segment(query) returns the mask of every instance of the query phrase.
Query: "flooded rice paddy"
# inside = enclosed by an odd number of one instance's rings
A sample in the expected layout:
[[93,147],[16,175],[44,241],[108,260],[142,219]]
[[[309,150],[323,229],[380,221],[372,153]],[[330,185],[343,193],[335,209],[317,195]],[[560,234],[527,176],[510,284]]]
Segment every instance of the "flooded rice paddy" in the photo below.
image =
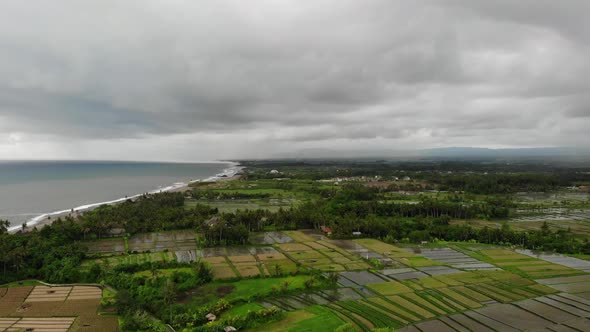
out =
[[568,256],[553,253],[549,253],[539,252],[528,250],[517,249],[516,252],[532,257],[543,260],[549,262],[561,265],[575,269],[585,272],[590,273],[590,261],[588,261]]

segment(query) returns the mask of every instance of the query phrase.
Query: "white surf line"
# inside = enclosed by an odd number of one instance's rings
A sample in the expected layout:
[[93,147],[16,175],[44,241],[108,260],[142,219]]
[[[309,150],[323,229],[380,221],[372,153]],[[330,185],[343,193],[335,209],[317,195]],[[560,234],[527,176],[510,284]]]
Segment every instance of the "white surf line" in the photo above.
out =
[[[104,205],[110,205],[123,202],[129,199],[133,199],[143,195],[146,193],[143,193],[125,197],[109,201],[96,203],[87,204],[70,209],[51,212],[40,215],[31,219],[25,223],[27,228],[32,227],[49,218],[50,217],[61,215],[73,212],[81,212]],[[154,194],[173,190],[187,186],[191,183],[200,182],[215,182],[227,177],[232,177],[244,168],[237,163],[233,162],[218,162],[221,163],[227,163],[232,165],[216,175],[203,180],[199,179],[187,182],[178,182],[166,187],[160,188],[147,192],[149,194]],[[13,226],[8,228],[8,233],[15,233],[22,229],[22,225]]]

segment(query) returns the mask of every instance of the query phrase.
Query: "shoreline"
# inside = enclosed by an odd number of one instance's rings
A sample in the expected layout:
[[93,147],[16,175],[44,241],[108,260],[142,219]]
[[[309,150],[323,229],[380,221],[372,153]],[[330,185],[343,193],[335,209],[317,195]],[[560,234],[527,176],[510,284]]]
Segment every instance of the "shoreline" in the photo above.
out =
[[147,192],[124,197],[108,201],[88,204],[64,210],[60,210],[39,215],[27,221],[25,227],[21,226],[24,224],[9,227],[7,232],[12,234],[22,232],[28,232],[40,226],[39,229],[46,225],[50,225],[55,220],[69,216],[76,218],[85,212],[104,205],[114,205],[130,199],[133,200],[145,194],[154,194],[166,192],[183,192],[190,189],[189,184],[197,182],[217,182],[238,179],[242,176],[237,174],[245,168],[236,162],[221,161],[220,163],[228,163],[230,166],[222,170],[222,172],[204,179],[192,180],[188,182],[178,182],[165,187],[152,190]]

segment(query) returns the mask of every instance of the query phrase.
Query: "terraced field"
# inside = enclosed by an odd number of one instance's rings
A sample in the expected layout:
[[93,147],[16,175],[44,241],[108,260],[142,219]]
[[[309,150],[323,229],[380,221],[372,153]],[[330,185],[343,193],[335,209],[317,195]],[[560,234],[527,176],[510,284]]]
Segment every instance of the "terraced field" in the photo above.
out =
[[576,275],[584,273],[583,271],[572,268],[566,266],[545,261],[507,249],[484,249],[477,252],[481,255],[488,261],[492,261],[495,265],[504,269],[529,278],[537,279]]
[[538,297],[507,304],[497,304],[474,310],[471,310],[425,322],[399,329],[404,332],[429,331],[561,331],[588,331],[590,324],[590,301],[565,293],[553,295]]
[[[322,306],[337,313],[338,317],[362,331],[383,327],[393,327],[408,331],[519,331],[542,326],[557,331],[576,331],[575,327],[585,323],[585,314],[575,308],[587,309],[585,296],[590,295],[590,276],[578,270],[544,261],[506,249],[476,248],[467,250],[459,249],[454,250],[437,249],[437,254],[419,258],[424,260],[423,266],[407,265],[408,259],[419,257],[400,248],[374,240],[360,240],[351,241],[319,241],[323,244],[329,243],[336,250],[349,252],[361,256],[367,253],[394,261],[395,266],[381,270],[347,271],[340,272],[339,289],[270,300],[263,305],[275,305],[287,311],[301,310],[311,306]],[[278,246],[284,252],[304,252],[312,257],[308,249],[302,246],[317,242],[306,238],[307,242],[292,242]],[[528,319],[528,315],[550,315],[554,319],[531,320],[530,324],[516,323],[513,312]],[[554,278],[535,281],[534,277],[541,271],[551,273]],[[564,311],[562,303],[574,307]],[[575,292],[576,294],[563,293],[559,291]]]
[[[285,319],[268,325],[268,331],[315,331],[311,328],[323,321],[334,328],[347,322],[362,332],[381,327],[401,328],[406,331],[515,331],[541,327],[561,331],[569,331],[586,322],[583,318],[590,292],[590,276],[584,272],[584,264],[565,258],[559,258],[563,262],[580,266],[567,266],[502,247],[453,244],[446,248],[421,248],[405,249],[373,239],[333,240],[313,231],[312,230],[257,233],[252,238],[253,246],[208,248],[137,254],[146,256],[134,258],[129,254],[126,259],[160,260],[175,259],[183,261],[201,259],[209,263],[216,279],[263,277],[290,274],[296,271],[315,270],[338,273],[338,288],[320,291],[306,292],[300,287],[298,292],[284,296],[270,296],[258,301],[256,305],[267,307],[276,306],[288,312]],[[64,301],[65,290],[57,290],[51,295],[31,293],[37,299],[55,298]],[[533,314],[529,325],[516,322],[516,313],[527,319]],[[252,280],[261,283],[268,279]]]
[[[280,275],[293,273],[299,269],[313,269],[323,271],[353,271],[366,269],[372,267],[361,256],[353,252],[348,251],[322,236],[312,231],[294,231],[258,233],[252,236],[252,241],[257,246],[245,247],[222,247],[197,249],[194,232],[179,231],[177,232],[153,233],[134,236],[126,243],[124,239],[110,239],[98,241],[87,242],[90,251],[96,258],[85,262],[84,266],[88,266],[92,263],[111,265],[139,263],[158,261],[172,261],[188,262],[201,259],[209,263],[213,271],[214,277],[218,279]],[[127,251],[138,249],[138,253],[127,254]],[[126,245],[129,249],[125,250]]]

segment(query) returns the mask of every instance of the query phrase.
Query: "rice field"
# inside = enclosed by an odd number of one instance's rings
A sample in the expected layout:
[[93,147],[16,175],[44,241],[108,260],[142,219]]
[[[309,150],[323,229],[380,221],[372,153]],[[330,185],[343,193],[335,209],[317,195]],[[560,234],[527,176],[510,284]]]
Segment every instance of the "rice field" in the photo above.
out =
[[118,322],[116,316],[103,316],[98,314],[102,295],[102,291],[99,287],[85,286],[51,287],[45,286],[35,286],[33,287],[13,287],[2,289],[0,300],[0,331],[45,331],[49,332],[82,331],[118,331]]
[[38,331],[65,332],[69,330],[75,319],[75,317],[62,317],[58,318],[0,318],[0,331]]
[[359,256],[344,249],[331,241],[321,240],[316,240],[310,233],[296,232],[285,232],[294,238],[303,242],[278,243],[274,247],[294,262],[304,267],[328,272],[333,271],[349,271],[364,270],[371,266]]
[[420,323],[400,329],[403,332],[424,331],[530,331],[535,330],[542,331],[587,331],[589,324],[590,306],[588,301],[573,295],[561,294],[545,297],[539,297],[520,301],[509,304],[497,304],[445,317],[440,317],[435,320]]
[[119,254],[127,252],[155,252],[185,250],[192,250],[197,248],[197,236],[195,232],[191,230],[179,230],[173,231],[137,234],[132,236],[128,239],[122,238],[113,238],[82,242],[89,250],[89,254]]
[[[590,307],[585,296],[590,297],[590,281],[583,270],[587,264],[563,257],[543,259],[502,247],[454,244],[447,248],[423,248],[405,249],[373,239],[332,240],[312,231],[298,231],[256,233],[252,240],[257,246],[207,248],[173,252],[159,251],[134,255],[124,255],[101,258],[114,265],[122,262],[171,259],[184,260],[200,259],[210,264],[215,279],[242,278],[254,278],[231,283],[235,285],[251,282],[262,288],[269,276],[287,275],[298,271],[317,270],[324,272],[338,272],[338,288],[279,296],[271,292],[256,305],[277,306],[288,312],[286,320],[270,324],[268,330],[311,331],[322,321],[334,328],[347,322],[361,332],[382,327],[393,327],[407,331],[466,331],[523,330],[533,328],[558,328],[562,330],[573,329],[586,323],[583,312]],[[70,298],[91,296],[91,290],[57,289],[49,295],[40,287],[25,295],[38,302],[38,310],[43,312],[42,303],[52,298],[68,303]],[[533,313],[530,324],[516,322],[517,314],[527,319]],[[151,236],[155,243],[167,243],[156,236]],[[236,293],[252,294],[253,289],[243,290]],[[296,289],[302,290],[304,285],[298,285]],[[373,266],[382,266],[378,271]]]
[[576,275],[583,273],[583,271],[563,265],[552,263],[548,261],[542,260],[517,252],[507,249],[489,249],[487,250],[481,250],[477,251],[477,254],[481,255],[488,261],[492,261],[496,265],[507,271],[515,273],[527,278],[538,279]]

